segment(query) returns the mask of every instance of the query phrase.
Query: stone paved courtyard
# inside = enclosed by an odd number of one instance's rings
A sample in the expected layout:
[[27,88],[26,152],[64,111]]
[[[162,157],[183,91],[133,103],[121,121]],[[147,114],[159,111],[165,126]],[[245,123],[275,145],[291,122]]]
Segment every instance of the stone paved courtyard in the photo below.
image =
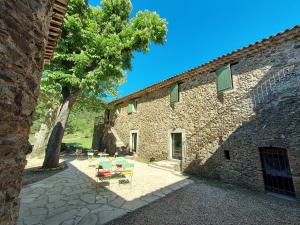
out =
[[95,177],[95,168],[89,166],[88,160],[80,159],[67,159],[68,169],[50,177],[33,184],[29,185],[22,189],[21,196],[21,205],[18,225],[96,225],[100,225],[133,211],[193,182],[182,176],[177,176],[170,172],[150,167],[146,164],[138,162],[134,162],[135,166],[133,178],[131,183],[120,184],[117,179],[112,179],[109,186],[97,183]]

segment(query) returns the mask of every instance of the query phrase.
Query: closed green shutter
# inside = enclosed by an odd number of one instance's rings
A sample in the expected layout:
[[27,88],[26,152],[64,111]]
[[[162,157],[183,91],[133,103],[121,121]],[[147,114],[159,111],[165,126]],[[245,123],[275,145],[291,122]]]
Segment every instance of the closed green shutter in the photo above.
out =
[[171,86],[170,93],[170,100],[171,104],[174,104],[179,101],[179,89],[178,84],[174,84]]
[[219,93],[233,88],[232,79],[231,71],[230,66],[231,65],[226,65],[216,70],[217,80],[217,92]]
[[133,111],[133,102],[130,101],[128,104],[128,113],[132,113]]

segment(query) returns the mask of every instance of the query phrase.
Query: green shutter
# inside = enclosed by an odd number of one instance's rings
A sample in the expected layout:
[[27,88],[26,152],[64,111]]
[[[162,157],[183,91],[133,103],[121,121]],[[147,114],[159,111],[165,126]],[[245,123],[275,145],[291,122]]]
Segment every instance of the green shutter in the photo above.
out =
[[217,92],[219,93],[233,88],[232,79],[231,71],[230,69],[230,65],[226,65],[216,70],[217,80]]
[[175,85],[174,83],[171,87],[170,92],[170,100],[171,104],[174,104],[179,101],[179,88],[177,82]]
[[128,104],[128,113],[132,113],[133,111],[133,103],[130,101]]

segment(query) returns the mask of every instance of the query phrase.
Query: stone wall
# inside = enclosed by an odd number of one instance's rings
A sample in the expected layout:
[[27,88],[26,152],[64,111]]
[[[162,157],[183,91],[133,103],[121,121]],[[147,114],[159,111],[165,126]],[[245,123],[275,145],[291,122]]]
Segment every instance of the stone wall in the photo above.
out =
[[[137,99],[138,103],[137,113],[127,114],[127,101],[117,106],[121,108],[120,112],[111,112],[111,125],[125,144],[129,147],[130,135],[130,130],[139,130],[137,155],[142,158],[160,160],[169,158],[170,153],[170,131],[178,129],[182,130],[185,137],[183,145],[183,157],[182,164],[185,171],[203,176],[217,178],[233,183],[249,187],[253,189],[263,191],[264,187],[258,148],[270,146],[287,148],[294,181],[298,198],[300,194],[300,140],[299,136],[300,130],[299,122],[300,116],[299,106],[300,74],[300,39],[289,41],[279,46],[270,48],[252,57],[244,58],[238,63],[231,66],[234,88],[218,95],[216,89],[216,76],[214,72],[206,74],[199,74],[183,81],[179,86],[180,94],[180,101],[174,107],[170,106],[169,88],[163,88],[145,95]],[[224,150],[230,150],[230,160],[224,159]],[[107,138],[103,138],[104,144],[112,141]]]
[[24,167],[26,163],[25,155],[31,151],[31,146],[28,141],[29,130],[31,125],[31,120],[35,107],[39,92],[39,87],[43,64],[43,56],[49,28],[49,16],[52,10],[52,0],[46,0],[18,1],[16,0],[0,0],[0,67],[0,225],[16,224],[16,220],[19,207],[19,195]]

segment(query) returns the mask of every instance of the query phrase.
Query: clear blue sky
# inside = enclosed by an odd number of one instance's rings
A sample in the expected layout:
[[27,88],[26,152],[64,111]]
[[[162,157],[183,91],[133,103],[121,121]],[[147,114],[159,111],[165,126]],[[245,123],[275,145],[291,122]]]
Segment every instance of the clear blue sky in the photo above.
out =
[[[150,51],[145,54],[136,53],[133,62],[133,70],[127,73],[127,81],[119,89],[119,97],[127,95],[150,85],[178,74],[236,49],[247,45],[268,36],[292,27],[300,23],[300,0],[210,0],[132,0],[133,6],[132,17],[137,11],[146,9],[157,12],[160,16],[166,18],[168,22],[167,44],[163,45],[152,45]],[[90,4],[95,5],[99,5],[100,0],[89,0]]]

